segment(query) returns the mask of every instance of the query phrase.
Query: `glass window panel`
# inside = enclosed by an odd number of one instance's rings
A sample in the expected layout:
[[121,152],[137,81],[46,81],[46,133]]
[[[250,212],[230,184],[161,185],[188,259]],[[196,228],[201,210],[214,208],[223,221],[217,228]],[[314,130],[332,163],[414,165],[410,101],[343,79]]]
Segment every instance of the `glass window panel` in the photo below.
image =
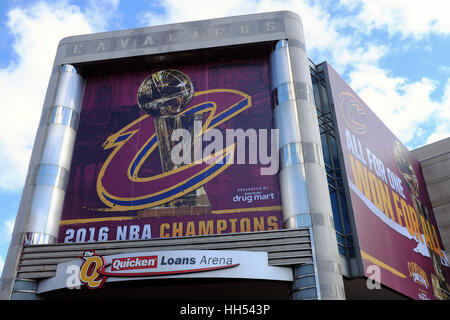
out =
[[339,253],[344,256],[349,255],[353,257],[355,253],[348,212],[343,183],[341,167],[339,161],[337,141],[335,133],[336,127],[330,112],[331,107],[328,100],[326,85],[323,74],[318,74],[322,80],[318,81],[317,74],[313,69],[311,73],[313,87],[313,91],[321,136],[322,148],[325,165],[334,220],[338,245]]
[[348,214],[347,205],[345,195],[343,191],[339,192],[340,196],[341,203],[342,213],[343,218],[345,227],[345,232],[346,234],[350,234],[351,233],[350,222]]
[[344,235],[340,234],[342,233],[336,232],[337,242],[342,245],[345,245],[345,239]]
[[329,185],[334,186],[332,187],[336,188],[336,185],[335,181],[332,177],[328,176],[327,175],[327,180]]
[[354,246],[353,241],[353,240],[352,236],[347,236],[347,244],[349,247],[353,247]]
[[330,196],[332,207],[334,222],[335,226],[335,230],[339,232],[343,233],[340,216],[339,212],[339,208],[337,202],[337,198],[336,191],[332,191],[331,193],[330,191]]
[[335,165],[335,167],[339,167],[339,161],[336,144],[336,140],[335,137],[329,136],[330,145],[329,148],[332,154],[333,162]]
[[330,155],[329,148],[326,137],[326,134],[321,134],[321,140],[323,152],[324,160],[325,164],[331,166],[331,160]]
[[320,86],[322,102],[322,108],[325,112],[329,112],[330,111],[329,108],[328,98],[327,95],[326,88],[323,83]]
[[347,256],[347,251],[346,247],[338,244],[338,248],[339,254],[345,257]]
[[315,106],[321,109],[322,109],[320,97],[319,86],[317,79],[316,80],[313,76],[312,78],[313,92],[314,94]]
[[349,255],[351,258],[355,257],[355,249],[354,247],[350,247],[348,248],[349,254]]

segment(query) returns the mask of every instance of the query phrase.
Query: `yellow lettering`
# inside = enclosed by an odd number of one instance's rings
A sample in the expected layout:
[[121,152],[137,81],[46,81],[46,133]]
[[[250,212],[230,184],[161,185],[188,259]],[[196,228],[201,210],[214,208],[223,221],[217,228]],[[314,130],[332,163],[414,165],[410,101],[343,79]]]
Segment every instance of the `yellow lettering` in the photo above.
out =
[[429,229],[428,228],[427,223],[422,215],[419,215],[422,226],[423,231],[425,238],[426,246],[429,248],[434,248],[434,246],[429,233]]
[[369,186],[367,175],[367,170],[358,160],[354,159],[352,155],[349,154],[349,158],[350,160],[356,187],[371,201],[370,187]]
[[199,235],[206,235],[213,234],[213,221],[211,220],[207,220],[209,221],[200,221],[199,224]]
[[246,232],[270,230],[274,230],[278,229],[278,220],[277,216],[270,216],[266,217],[260,216],[261,217],[243,218],[238,218],[214,220],[193,221],[166,223],[161,223],[160,228],[160,238],[190,236],[200,235],[221,234],[225,232],[229,232],[233,233],[240,232]]
[[383,211],[391,220],[395,221],[395,217],[394,216],[390,197],[387,185],[382,183],[382,181],[378,179],[379,189],[383,206]]
[[253,218],[254,226],[254,231],[264,231],[264,218],[262,217],[255,217]]
[[225,220],[217,220],[217,234],[221,234],[222,232],[226,230],[227,226],[227,221]]
[[168,223],[162,223],[160,227],[160,236],[161,238],[170,237],[170,234],[165,231],[170,228],[170,227]]
[[276,216],[269,216],[267,220],[267,224],[268,226],[267,230],[277,230],[278,228],[278,220]]
[[172,236],[174,237],[181,236],[179,237],[183,236],[183,223],[181,222],[177,223],[173,223],[172,226]]
[[411,224],[408,217],[409,215],[409,211],[408,206],[405,200],[403,199],[400,200],[401,204],[401,205],[403,217],[405,224],[406,227],[411,236],[415,235],[414,234]]
[[240,232],[249,232],[251,231],[250,220],[247,218],[242,218],[240,221]]
[[234,233],[236,232],[236,225],[237,219],[229,219],[229,221],[231,224],[231,232]]
[[409,219],[412,226],[413,231],[415,236],[417,240],[423,243],[423,240],[421,235],[420,228],[416,212],[412,206],[408,205],[409,211]]
[[403,225],[403,223],[401,218],[402,214],[403,216],[402,211],[398,205],[399,197],[396,193],[392,191],[393,198],[394,202],[394,206],[396,211],[397,217],[397,221],[402,227]]
[[192,221],[191,221],[187,223],[186,234],[184,235],[189,236],[194,236],[196,235],[194,222]]
[[378,180],[373,173],[369,171],[368,175],[372,198],[373,203],[382,211],[383,211],[383,205],[379,188],[377,181]]
[[436,243],[435,250],[436,248],[435,252],[440,255],[444,260],[445,258],[441,249],[440,246],[437,235],[434,225],[431,224],[431,227],[434,239],[435,245]]

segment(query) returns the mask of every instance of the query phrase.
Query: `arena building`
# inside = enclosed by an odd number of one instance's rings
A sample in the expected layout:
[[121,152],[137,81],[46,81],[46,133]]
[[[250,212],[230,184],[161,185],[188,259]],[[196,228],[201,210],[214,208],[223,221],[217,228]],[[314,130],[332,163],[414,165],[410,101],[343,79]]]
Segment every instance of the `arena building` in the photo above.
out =
[[68,37],[61,41],[57,51],[2,278],[0,299],[194,299],[310,299],[333,300],[356,299],[449,299],[448,223],[449,194],[449,139],[410,152],[379,119],[327,62],[315,64],[307,56],[301,18],[294,13],[283,11]]

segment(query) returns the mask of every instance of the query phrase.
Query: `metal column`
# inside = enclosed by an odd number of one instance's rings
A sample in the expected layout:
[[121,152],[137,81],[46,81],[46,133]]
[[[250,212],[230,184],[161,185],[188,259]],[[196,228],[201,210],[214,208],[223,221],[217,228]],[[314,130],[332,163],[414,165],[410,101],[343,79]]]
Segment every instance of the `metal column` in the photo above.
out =
[[[35,281],[24,279],[16,279],[16,272],[23,244],[46,244],[56,242],[67,182],[71,163],[84,87],[84,80],[72,65],[63,65],[51,78],[31,158],[19,208],[1,280],[0,299],[34,299],[38,298],[34,293]],[[47,100],[52,102],[47,104]]]
[[291,299],[345,299],[344,289],[341,269],[338,261],[339,257],[330,199],[323,158],[317,115],[312,98],[312,87],[308,59],[303,44],[297,41],[280,40],[270,57],[271,87],[275,103],[274,114],[275,128],[279,129],[280,161],[280,168],[279,177],[283,210],[283,221],[286,228],[308,227],[310,230],[314,261],[312,265],[301,265],[294,268],[294,281],[291,294]]

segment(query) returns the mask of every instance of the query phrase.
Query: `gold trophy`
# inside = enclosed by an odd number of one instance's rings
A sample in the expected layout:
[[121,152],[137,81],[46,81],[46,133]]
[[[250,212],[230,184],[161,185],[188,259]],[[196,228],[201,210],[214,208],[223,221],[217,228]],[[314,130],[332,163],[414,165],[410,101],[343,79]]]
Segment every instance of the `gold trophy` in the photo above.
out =
[[[411,194],[411,198],[416,212],[422,217],[425,223],[428,221],[431,225],[431,220],[427,208],[419,199],[419,186],[416,174],[409,159],[409,152],[399,141],[395,141],[393,147],[398,167],[405,182],[405,183]],[[434,295],[438,298],[444,300],[450,299],[450,288],[446,280],[441,261],[440,256],[431,249],[426,241],[432,262],[436,275],[431,273]],[[422,219],[419,218],[419,222],[422,226],[422,230],[426,230],[426,226],[422,225]]]
[[[178,142],[171,140],[172,133],[178,129],[186,129],[190,134],[190,146],[186,146],[191,152],[191,159],[194,159],[194,150],[193,145],[200,132],[195,132],[196,122],[202,124],[202,114],[180,114],[186,107],[192,99],[194,95],[194,88],[192,83],[188,76],[177,70],[167,69],[153,73],[143,81],[138,90],[137,95],[137,100],[139,107],[154,117],[154,122],[163,173],[169,172],[186,164],[175,164],[172,158],[171,154]],[[211,206],[203,186],[166,203],[162,206],[143,210],[138,213],[139,217],[149,217],[175,215],[187,215],[209,213]],[[201,130],[201,124],[198,129]]]

